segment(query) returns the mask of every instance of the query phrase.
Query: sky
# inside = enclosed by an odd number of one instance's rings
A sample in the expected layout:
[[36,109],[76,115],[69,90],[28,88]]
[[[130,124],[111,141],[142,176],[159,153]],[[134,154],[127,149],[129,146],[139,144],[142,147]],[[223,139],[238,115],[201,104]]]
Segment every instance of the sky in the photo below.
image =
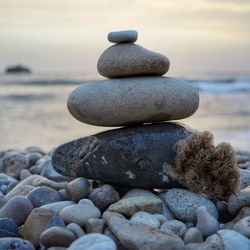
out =
[[96,67],[97,60],[103,51],[111,45],[107,40],[107,32],[128,29],[136,29],[139,34],[137,43],[146,48],[166,55],[170,60],[170,69],[171,73],[184,72],[250,72],[250,0],[134,0],[5,0],[0,0],[0,71],[3,71],[6,66],[18,63],[22,63],[29,66],[35,71],[93,72],[97,74]]

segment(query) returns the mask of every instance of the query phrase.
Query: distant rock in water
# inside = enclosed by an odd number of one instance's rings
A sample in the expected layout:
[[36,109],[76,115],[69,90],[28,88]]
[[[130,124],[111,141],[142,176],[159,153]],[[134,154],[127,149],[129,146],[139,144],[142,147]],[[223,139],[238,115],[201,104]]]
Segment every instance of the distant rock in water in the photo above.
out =
[[15,66],[7,67],[5,71],[6,74],[13,74],[26,73],[30,74],[31,73],[31,69],[28,68],[21,65],[17,65]]

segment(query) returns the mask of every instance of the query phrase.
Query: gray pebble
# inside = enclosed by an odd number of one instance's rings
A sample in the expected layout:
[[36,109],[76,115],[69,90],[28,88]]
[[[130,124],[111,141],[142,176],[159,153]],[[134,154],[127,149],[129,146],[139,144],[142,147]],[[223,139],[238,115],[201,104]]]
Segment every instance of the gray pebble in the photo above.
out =
[[250,216],[249,216],[247,217],[246,217],[237,222],[233,227],[233,230],[236,231],[241,234],[250,239]]
[[112,42],[113,43],[131,43],[136,42],[137,38],[138,38],[138,34],[136,30],[125,30],[121,31],[113,32],[108,33],[108,41]]
[[194,227],[192,227],[188,229],[187,230],[184,235],[183,240],[185,244],[194,243],[199,243],[203,242],[203,238],[201,233],[198,228]]
[[131,221],[145,224],[153,227],[158,228],[162,225],[161,224],[159,220],[159,219],[152,214],[142,211],[140,211],[136,213],[131,217]]
[[81,236],[85,235],[85,234],[84,230],[77,224],[75,223],[71,223],[67,225],[66,228],[70,230],[75,235],[76,239],[81,237]]
[[104,230],[105,221],[103,219],[91,218],[87,221],[87,222],[85,226],[86,232],[87,234],[92,233],[100,233],[102,234]]
[[163,224],[160,229],[164,232],[169,232],[169,231],[173,232],[173,233],[181,238],[183,238],[184,235],[187,229],[186,225],[182,222],[177,220],[170,220],[172,221],[168,221]]

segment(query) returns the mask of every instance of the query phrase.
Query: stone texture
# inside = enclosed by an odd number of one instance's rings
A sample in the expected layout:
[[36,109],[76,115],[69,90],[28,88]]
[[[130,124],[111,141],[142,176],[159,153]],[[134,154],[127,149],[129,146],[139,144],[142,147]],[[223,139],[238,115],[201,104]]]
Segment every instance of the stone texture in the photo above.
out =
[[131,197],[122,199],[116,203],[112,204],[108,209],[110,211],[117,212],[129,217],[130,217],[137,212],[142,211],[144,211],[150,213],[161,213],[162,209],[162,201],[157,198],[145,196],[140,196],[142,197]]
[[164,75],[168,71],[170,64],[169,59],[165,56],[155,52],[149,50],[142,47],[142,46],[130,43],[123,43],[114,45],[106,49],[101,55],[98,61],[97,66],[98,72],[103,76],[109,78],[125,77],[136,76],[150,76],[154,75],[159,76]]
[[77,178],[70,182],[68,184],[66,188],[67,193],[71,201],[76,201],[76,202],[83,198],[87,196],[90,191],[90,184],[88,180],[84,178],[80,177],[81,178]]
[[6,218],[0,218],[0,238],[7,237],[18,237],[18,226],[12,219]]
[[62,209],[59,214],[67,224],[71,223],[75,223],[81,226],[81,227],[85,226],[86,222],[91,218],[98,218],[102,215],[101,214],[100,210],[96,207],[91,205],[85,204],[76,204],[78,205],[74,205],[68,206]]
[[110,32],[108,34],[108,41],[109,41],[113,43],[132,43],[136,42],[137,38],[138,38],[138,34],[136,30],[122,30],[124,31]]
[[33,209],[29,216],[25,222],[23,227],[22,230],[22,234],[23,238],[30,241],[36,246],[39,246],[39,242],[40,236],[45,229],[46,229],[49,222],[52,217],[56,215],[55,211],[45,209],[40,207],[41,208],[37,208]]
[[26,198],[21,196],[16,196],[12,198],[0,209],[0,218],[9,218],[13,220],[17,223],[18,226],[22,225],[31,212],[33,208],[32,204],[29,199]]
[[144,123],[166,121],[182,119],[191,116],[197,110],[199,103],[199,95],[196,89],[189,83],[181,79],[166,77],[136,77],[129,78],[95,81],[85,83],[76,88],[70,95],[68,99],[68,108],[73,117],[82,122],[89,124],[101,126],[120,126],[132,124],[140,124]]
[[184,235],[187,229],[186,225],[182,222],[177,220],[171,220],[166,222],[161,226],[162,227],[160,229],[164,232],[169,232],[169,231],[173,233],[181,238],[183,238]]
[[72,243],[68,249],[69,250],[77,250],[81,249],[88,250],[115,250],[117,249],[115,244],[113,240],[112,240],[108,237],[104,235],[96,233],[92,233],[94,234],[89,234],[81,237]]
[[166,192],[161,194],[161,196],[164,200],[170,209],[173,215],[177,218],[184,222],[191,222],[196,223],[197,219],[196,216],[196,212],[199,206],[204,206],[211,215],[217,219],[218,219],[218,213],[216,208],[212,201],[211,201],[205,196],[201,194],[195,193],[188,190],[182,189],[173,188]]
[[30,185],[23,185],[17,188],[12,188],[14,189],[10,191],[10,192],[6,194],[6,199],[9,200],[14,197],[17,196],[27,196],[34,188],[34,186]]
[[77,224],[75,223],[71,223],[67,225],[66,228],[68,229],[75,235],[76,239],[81,237],[81,236],[85,235],[85,234],[84,230]]
[[56,202],[48,204],[42,206],[40,207],[45,209],[54,211],[56,214],[60,214],[58,213],[64,208],[68,206],[76,204],[72,201],[58,201],[60,202]]
[[194,243],[199,243],[203,242],[203,237],[201,233],[198,228],[194,227],[190,227],[192,228],[187,229],[183,238],[183,240],[185,244]]
[[0,249],[3,250],[35,250],[34,246],[28,241],[26,240],[20,239],[22,238],[16,238],[8,237],[6,238],[0,238]]
[[225,250],[219,247],[214,243],[209,243],[206,242],[202,243],[191,243],[186,245],[186,250]]
[[91,218],[87,221],[87,222],[85,226],[85,229],[87,234],[92,233],[100,233],[102,234],[104,230],[105,221],[103,219]]
[[65,226],[65,224],[62,218],[58,216],[53,216],[49,221],[46,228],[49,229],[47,228],[53,227],[55,226],[64,228]]
[[105,184],[98,188],[93,189],[88,196],[91,201],[102,211],[103,211],[110,205],[120,200],[119,194],[111,185]]
[[53,189],[46,187],[37,187],[30,192],[27,197],[32,203],[34,207],[38,207],[55,202],[62,201],[64,201],[64,197],[57,191]]
[[113,233],[119,240],[122,245],[125,249],[136,249],[155,250],[166,249],[166,245],[168,249],[174,249],[178,250],[185,249],[184,244],[181,239],[173,234],[165,233],[160,230],[144,224],[135,222],[129,221],[115,217],[114,217],[109,220],[108,224],[110,229]]
[[228,209],[230,213],[235,215],[241,208],[250,206],[250,186],[246,188],[242,190],[241,190],[235,195],[231,195],[231,196],[228,201]]
[[219,229],[219,224],[217,220],[211,215],[207,211],[207,209],[203,206],[202,206],[197,209],[197,222],[196,226],[205,238],[211,235],[216,233]]
[[[116,183],[120,185],[124,185],[147,188],[170,188],[175,186],[179,186],[173,179],[166,174],[168,167],[174,167],[176,154],[173,149],[174,144],[178,141],[187,137],[191,133],[183,127],[177,124],[169,123],[157,124],[131,127],[107,131],[92,136],[79,139],[65,144],[58,147],[54,153],[52,159],[53,166],[59,172],[68,176],[82,176],[89,179],[101,180],[105,183]],[[144,178],[140,178],[143,170]]]
[[241,234],[250,239],[250,216],[249,216],[247,217],[246,217],[237,222],[233,227],[233,230],[236,231]]
[[108,210],[106,210],[102,215],[103,220],[104,218],[105,223],[107,223],[109,219],[113,217],[117,217],[125,219],[125,217],[121,214],[116,212],[112,212]]
[[57,246],[62,246],[67,247],[76,239],[74,234],[68,229],[59,227],[57,225],[46,230],[41,234],[40,239],[40,243],[44,246],[48,248],[48,247]]
[[159,220],[159,219],[152,214],[142,211],[136,213],[131,217],[131,221],[145,224],[153,227],[158,228],[162,225],[161,224]]

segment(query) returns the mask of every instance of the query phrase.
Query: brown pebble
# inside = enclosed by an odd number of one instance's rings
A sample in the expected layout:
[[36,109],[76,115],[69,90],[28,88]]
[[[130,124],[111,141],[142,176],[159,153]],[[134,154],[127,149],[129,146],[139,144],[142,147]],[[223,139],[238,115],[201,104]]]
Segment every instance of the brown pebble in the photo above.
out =
[[103,219],[90,218],[87,222],[85,226],[86,231],[87,235],[89,233],[100,233],[102,234],[104,230],[104,227],[105,223]]

